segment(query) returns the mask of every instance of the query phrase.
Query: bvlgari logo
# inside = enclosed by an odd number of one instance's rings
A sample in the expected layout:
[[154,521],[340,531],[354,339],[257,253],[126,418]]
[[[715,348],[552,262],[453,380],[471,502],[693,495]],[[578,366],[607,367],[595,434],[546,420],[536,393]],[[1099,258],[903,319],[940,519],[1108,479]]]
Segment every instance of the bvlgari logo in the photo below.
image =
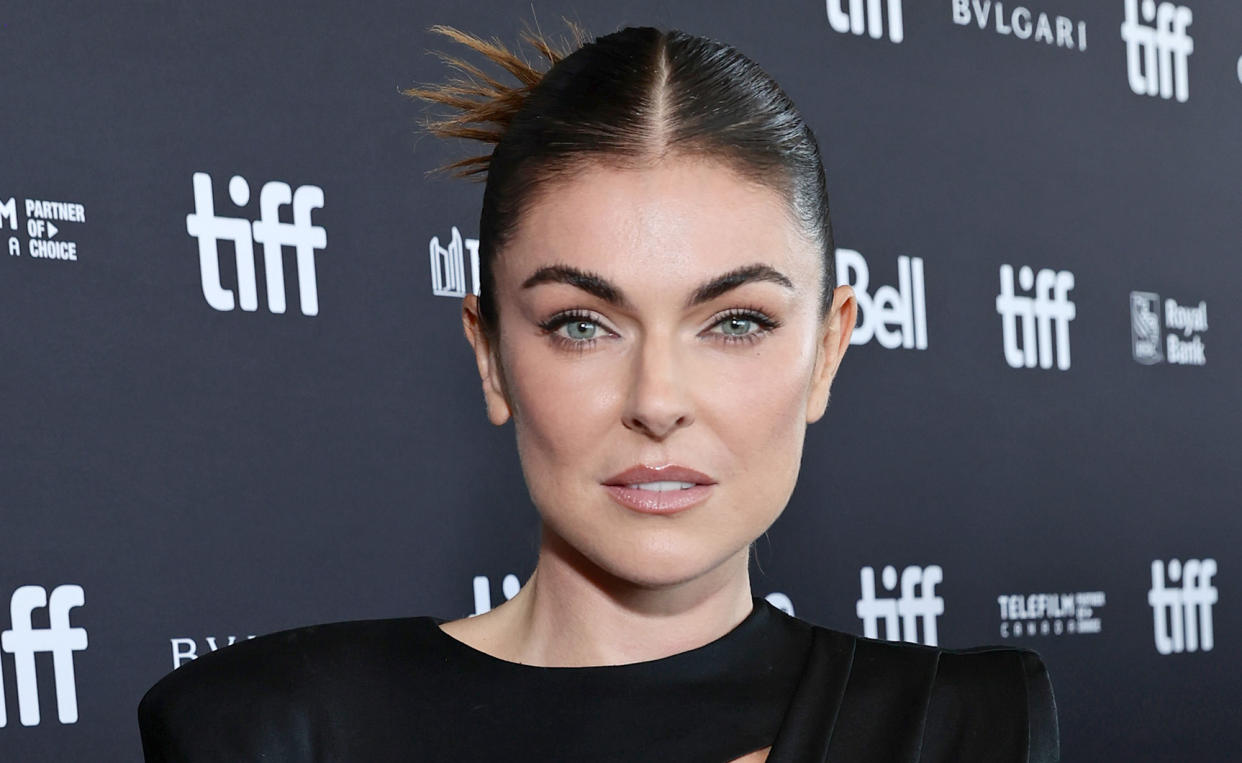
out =
[[232,645],[241,640],[247,640],[255,638],[253,634],[242,639],[236,636],[231,635],[226,637],[206,636],[200,640],[193,637],[176,637],[170,639],[172,655],[172,666],[174,670],[187,662],[197,659],[200,655],[216,651],[221,648]]
[[1007,8],[1004,2],[989,0],[952,0],[952,18],[954,23],[961,26],[977,25],[980,30],[991,28],[999,35],[1013,37],[1019,40],[1028,40],[1070,50],[1085,51],[1087,47],[1087,29],[1085,21],[1077,21],[1062,15],[1049,15],[1042,11],[1036,12],[1022,5],[1012,5]]

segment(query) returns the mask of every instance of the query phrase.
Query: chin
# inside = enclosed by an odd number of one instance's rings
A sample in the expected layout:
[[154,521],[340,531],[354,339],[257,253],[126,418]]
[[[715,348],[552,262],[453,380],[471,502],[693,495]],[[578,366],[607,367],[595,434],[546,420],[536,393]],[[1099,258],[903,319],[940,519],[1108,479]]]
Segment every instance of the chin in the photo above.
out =
[[610,544],[608,548],[594,548],[583,555],[610,576],[640,588],[661,589],[682,585],[701,578],[718,569],[747,547],[747,543],[723,548],[685,539],[672,538],[662,535],[655,537],[633,539],[623,546]]

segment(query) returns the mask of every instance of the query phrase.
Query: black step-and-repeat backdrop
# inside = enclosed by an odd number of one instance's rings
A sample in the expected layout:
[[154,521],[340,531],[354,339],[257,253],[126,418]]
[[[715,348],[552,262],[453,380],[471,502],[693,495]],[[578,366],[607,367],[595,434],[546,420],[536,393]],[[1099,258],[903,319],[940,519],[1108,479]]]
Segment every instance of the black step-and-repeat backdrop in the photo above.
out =
[[[145,689],[167,671],[239,639],[315,621],[482,611],[513,594],[535,561],[537,518],[523,487],[510,429],[487,424],[472,357],[460,330],[460,298],[476,287],[479,185],[425,173],[477,147],[444,145],[417,130],[425,111],[398,89],[445,77],[428,25],[442,22],[514,43],[530,3],[440,1],[272,5],[234,2],[12,3],[0,15],[0,760],[135,760],[140,754],[134,707]],[[1242,740],[1242,518],[1242,316],[1242,6],[1221,0],[936,0],[838,0],[777,3],[539,0],[532,9],[546,32],[568,15],[597,35],[630,24],[680,28],[732,42],[772,72],[804,110],[824,147],[842,278],[855,286],[863,312],[825,420],[810,428],[800,483],[783,518],[756,544],[755,591],[808,620],[865,635],[958,647],[992,642],[1037,648],[1054,676],[1066,760],[1234,760]]]

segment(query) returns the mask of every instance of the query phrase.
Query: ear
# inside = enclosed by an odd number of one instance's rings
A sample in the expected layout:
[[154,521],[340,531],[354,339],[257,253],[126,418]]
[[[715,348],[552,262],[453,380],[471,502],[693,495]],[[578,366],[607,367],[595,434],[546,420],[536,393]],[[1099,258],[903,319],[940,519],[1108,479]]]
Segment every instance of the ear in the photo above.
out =
[[807,408],[807,423],[813,423],[823,416],[828,402],[830,387],[844,354],[848,348],[857,317],[857,303],[852,287],[844,285],[835,288],[831,309],[824,318],[818,343],[816,361],[812,376]]
[[482,385],[488,418],[495,426],[503,425],[510,417],[512,412],[505,389],[502,367],[499,358],[499,348],[492,346],[481,322],[477,296],[470,294],[463,299],[462,318],[464,332],[473,349]]

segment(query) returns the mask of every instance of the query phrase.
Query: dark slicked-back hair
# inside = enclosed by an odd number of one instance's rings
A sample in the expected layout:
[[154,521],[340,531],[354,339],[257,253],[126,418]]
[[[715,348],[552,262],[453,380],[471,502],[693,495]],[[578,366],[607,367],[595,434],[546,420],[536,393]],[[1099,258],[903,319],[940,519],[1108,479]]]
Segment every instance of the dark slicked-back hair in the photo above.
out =
[[731,46],[704,37],[647,27],[623,29],[588,42],[578,28],[571,26],[575,39],[572,45],[557,47],[540,35],[525,33],[523,37],[551,66],[543,73],[496,41],[487,41],[445,26],[432,29],[464,45],[515,77],[518,85],[506,85],[460,57],[441,56],[464,75],[445,84],[409,89],[406,94],[451,107],[456,113],[427,125],[437,135],[481,140],[495,144],[490,154],[460,160],[443,168],[461,175],[486,175],[480,225],[480,259],[479,310],[484,329],[493,335],[498,324],[492,262],[518,227],[521,215],[554,180],[590,162],[627,168],[648,166],[668,156],[701,157],[721,162],[744,177],[780,192],[805,237],[822,252],[821,316],[829,310],[835,280],[832,236],[822,160],[816,139],[792,101],[765,71]]

